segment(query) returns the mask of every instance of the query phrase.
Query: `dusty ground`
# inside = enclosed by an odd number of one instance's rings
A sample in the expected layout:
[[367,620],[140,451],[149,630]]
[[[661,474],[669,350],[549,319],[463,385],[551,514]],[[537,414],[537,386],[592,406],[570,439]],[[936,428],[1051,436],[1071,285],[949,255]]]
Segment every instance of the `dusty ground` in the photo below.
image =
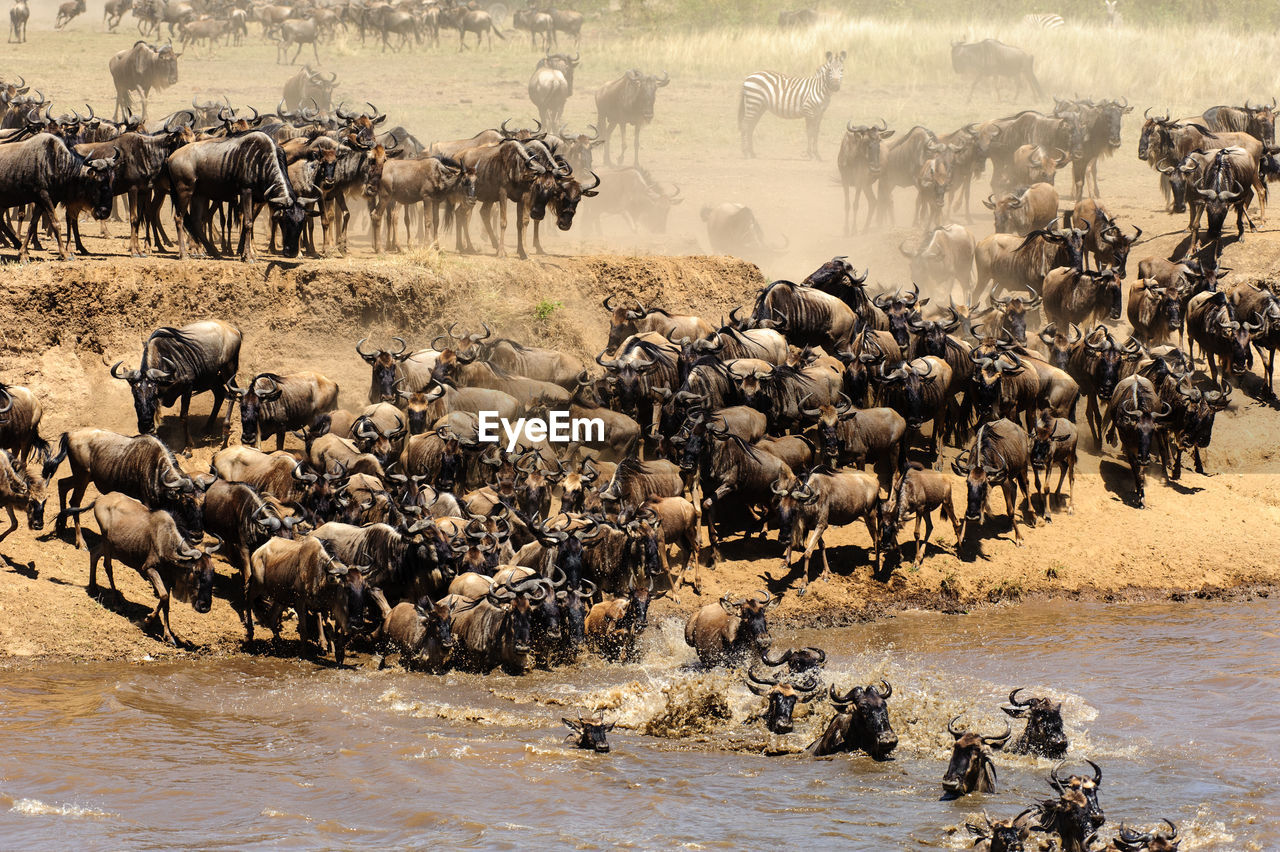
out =
[[[834,161],[839,127],[883,117],[902,134],[917,122],[943,132],[970,121],[1052,103],[997,101],[981,94],[966,104],[966,86],[932,74],[866,79],[854,60],[827,115],[819,163],[801,159],[801,124],[765,117],[756,135],[757,161],[740,160],[732,113],[737,82],[755,63],[720,43],[719,66],[696,54],[672,60],[673,84],[659,93],[656,123],[642,135],[642,159],[662,182],[680,184],[687,201],[673,212],[666,235],[633,234],[616,220],[590,230],[590,202],[584,202],[581,226],[545,237],[552,256],[526,263],[416,251],[374,259],[357,215],[351,258],[252,265],[130,259],[118,224],[106,240],[86,221],[87,248],[106,258],[0,268],[0,379],[33,388],[45,403],[44,435],[87,424],[131,433],[136,429],[126,386],[109,378],[103,359],[133,363],[149,330],[212,315],[236,321],[246,330],[243,371],[317,369],[340,382],[345,407],[361,405],[368,369],[352,350],[358,337],[400,334],[422,347],[449,322],[487,320],[502,333],[591,356],[605,344],[606,320],[599,299],[618,288],[652,303],[718,318],[748,299],[763,280],[759,268],[735,260],[664,256],[706,251],[700,208],[723,201],[750,203],[772,241],[789,241],[786,253],[756,259],[768,278],[798,278],[836,253],[870,268],[873,287],[906,284],[906,263],[897,246],[919,235],[908,223],[913,193],[897,190],[897,225],[845,239]],[[1204,477],[1189,473],[1173,486],[1149,476],[1147,511],[1131,508],[1128,470],[1114,455],[1083,440],[1074,514],[1027,532],[1026,547],[1016,548],[999,511],[978,552],[956,557],[952,532],[941,529],[920,572],[899,571],[887,585],[870,579],[866,531],[860,525],[829,534],[833,581],[812,584],[806,598],[787,593],[778,616],[803,621],[837,621],[910,605],[950,608],[1031,595],[1166,596],[1270,586],[1280,578],[1272,535],[1280,514],[1277,408],[1255,379],[1219,419]],[[0,544],[0,656],[134,657],[168,652],[135,624],[150,606],[150,590],[129,570],[116,575],[126,603],[90,600],[85,593],[87,558],[64,541],[33,537],[24,527]],[[488,52],[420,51],[391,60],[350,40],[322,48],[322,66],[339,68],[344,98],[373,101],[425,141],[461,137],[531,111],[523,89],[536,57],[520,40]],[[1139,117],[1148,104],[1184,115],[1209,105],[1170,72],[1160,78],[1158,93],[1112,91],[1106,77],[1078,95],[1127,96],[1138,110],[1126,120],[1123,149],[1101,165],[1102,195],[1116,216],[1145,230],[1131,260],[1178,252],[1184,220],[1164,215],[1153,173],[1134,158]],[[134,40],[131,18],[116,35],[102,34],[92,11],[64,33],[33,31],[0,71],[22,73],[56,100],[55,112],[91,100],[101,113],[111,108],[105,59]],[[237,104],[274,105],[291,68],[274,63],[274,48],[257,40],[241,48],[189,52],[179,85],[153,97],[153,115],[225,93]],[[776,593],[794,587],[798,574],[781,569],[779,546],[732,541],[725,547],[726,563],[703,574],[703,600],[764,587]],[[584,61],[567,117],[575,128],[595,120],[590,91],[629,66],[656,63],[646,43],[623,37],[583,40]],[[213,612],[205,617],[175,605],[174,629],[199,648],[222,653],[238,648],[239,626],[227,601],[233,586],[225,569]],[[1280,266],[1280,238],[1267,222],[1225,251],[1232,277],[1271,277]],[[978,200],[989,192],[982,178],[974,186],[973,219],[958,218],[982,238],[992,226]],[[186,463],[193,472],[206,470],[213,438]],[[689,611],[697,602],[687,588],[672,610]],[[1042,78],[1053,92],[1053,63],[1040,64]],[[808,57],[781,70],[810,71]],[[207,398],[194,404],[196,414],[208,413]]]

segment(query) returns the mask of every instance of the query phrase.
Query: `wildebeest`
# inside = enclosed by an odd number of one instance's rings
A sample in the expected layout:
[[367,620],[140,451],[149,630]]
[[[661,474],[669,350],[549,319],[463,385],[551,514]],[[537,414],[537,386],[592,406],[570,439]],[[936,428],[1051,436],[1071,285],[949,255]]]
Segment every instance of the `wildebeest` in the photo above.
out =
[[[1275,352],[1280,346],[1280,297],[1265,287],[1248,282],[1242,282],[1229,290],[1229,298],[1236,317],[1256,318],[1263,326],[1253,334],[1251,339],[1260,356],[1266,351],[1267,362],[1265,368],[1268,388],[1273,388],[1274,366]],[[1,432],[4,424],[0,424]]]
[[952,755],[942,782],[944,791],[948,796],[957,797],[973,792],[996,793],[997,773],[991,757],[990,748],[1002,748],[1011,736],[1011,731],[1007,725],[1004,734],[993,736],[982,735],[954,727],[960,716],[956,715],[948,723],[947,729],[954,739]]
[[579,58],[557,53],[540,59],[528,85],[528,92],[530,99],[539,110],[539,120],[544,127],[558,127],[562,124],[563,110],[568,98],[572,96],[574,72],[579,62]]
[[1019,701],[1016,696],[1023,688],[1016,688],[1009,694],[1009,706],[1000,708],[1010,717],[1025,719],[1027,724],[1023,732],[1010,749],[1011,753],[1030,754],[1051,758],[1062,758],[1070,745],[1064,732],[1061,711],[1061,702],[1055,702],[1047,698],[1037,697]]
[[592,218],[588,222],[597,222],[605,215],[619,215],[624,217],[633,232],[641,225],[655,233],[662,234],[666,232],[667,222],[671,209],[684,201],[677,185],[667,192],[644,168],[628,167],[606,173],[605,188],[595,202],[586,209]]
[[[1017,99],[1025,82],[1038,100],[1044,97],[1038,81],[1034,73],[1034,57],[1021,49],[1003,43],[994,39],[986,39],[980,42],[967,43],[955,42],[951,43],[951,56],[953,68],[959,75],[972,75],[974,79],[969,94],[970,101],[979,82],[991,77],[994,89],[999,78],[1010,78],[1015,84],[1013,99]],[[998,87],[995,91],[998,97]]]
[[131,113],[133,106],[131,92],[138,91],[141,101],[141,117],[145,118],[147,114],[147,98],[152,89],[167,89],[178,82],[177,59],[181,56],[169,45],[153,45],[141,40],[130,48],[116,53],[109,62],[109,68],[116,90],[116,103],[113,118],[117,120]]
[[1237,107],[1221,105],[1208,108],[1201,114],[1205,124],[1212,131],[1228,132],[1232,131],[1248,133],[1267,145],[1275,145],[1275,122],[1276,100],[1273,96],[1271,105],[1262,104],[1253,106],[1247,99],[1242,107]]
[[[1067,499],[1067,513],[1073,514],[1074,477],[1077,455],[1078,431],[1073,421],[1065,417],[1056,417],[1046,409],[1039,409],[1032,433],[1031,460],[1036,489],[1043,498],[1043,513],[1046,522],[1051,522],[1050,474],[1055,466],[1060,470],[1056,494],[1060,496],[1064,479],[1070,478],[1070,487]],[[1044,475],[1043,485],[1040,479],[1041,471]]]
[[824,62],[813,75],[798,77],[771,71],[755,72],[742,82],[738,105],[738,121],[744,156],[754,157],[753,135],[756,124],[767,110],[785,119],[804,118],[806,125],[807,144],[806,157],[818,160],[817,139],[822,118],[832,96],[841,86],[847,52],[843,50],[837,55],[827,50]]
[[639,136],[641,127],[651,122],[653,118],[656,90],[669,84],[670,77],[664,72],[661,77],[643,73],[637,69],[631,69],[617,79],[601,87],[595,95],[598,116],[597,125],[600,130],[600,136],[604,141],[604,159],[606,165],[613,165],[609,141],[615,128],[619,130],[621,148],[617,163],[620,167],[625,156],[627,124],[634,126],[633,165],[638,166]]
[[321,72],[312,70],[308,64],[286,82],[283,91],[283,104],[286,111],[295,112],[310,104],[320,113],[328,113],[332,108],[332,94],[337,85],[337,72],[331,72],[327,75]]
[[615,728],[616,722],[606,724],[600,714],[589,717],[580,716],[575,720],[563,717],[561,722],[573,732],[565,740],[566,744],[571,744],[580,749],[606,754],[610,752],[610,746],[607,740],[607,733]]
[[86,5],[85,0],[68,0],[59,5],[54,25],[54,30],[61,30],[73,19],[86,11]]
[[961,527],[959,541],[963,543],[972,525],[985,521],[991,487],[998,484],[1004,491],[1006,507],[1017,545],[1024,543],[1015,517],[1019,487],[1026,501],[1030,527],[1036,525],[1034,506],[1031,502],[1028,472],[1030,461],[1030,442],[1027,434],[1017,423],[1003,418],[982,425],[970,446],[952,464],[953,472],[966,480],[967,506]]
[[844,196],[844,233],[847,237],[856,231],[857,208],[860,199],[865,197],[867,202],[867,218],[864,230],[869,228],[878,204],[873,186],[880,174],[881,141],[890,138],[896,132],[887,128],[887,124],[881,119],[879,126],[855,126],[849,121],[843,137],[837,160]]
[[584,627],[586,642],[607,659],[624,659],[632,661],[636,658],[636,643],[648,626],[648,608],[652,597],[653,583],[651,578],[647,585],[632,582],[626,595],[594,604],[586,616]]
[[83,200],[89,203],[96,219],[105,220],[111,213],[114,181],[119,159],[118,151],[109,159],[87,159],[68,147],[60,137],[47,133],[39,133],[32,137],[18,141],[8,140],[0,149],[0,207],[7,208],[33,204],[35,213],[31,217],[26,238],[18,239],[7,223],[0,223],[0,232],[19,248],[19,261],[29,260],[29,247],[35,239],[41,220],[48,222],[53,231],[60,259],[70,257],[69,245],[71,234],[64,234],[55,215],[55,204]]
[[953,224],[937,228],[922,238],[919,248],[913,250],[908,248],[905,242],[899,246],[900,252],[909,259],[911,280],[927,289],[953,283],[960,286],[965,297],[969,294],[973,280],[973,266],[977,243],[972,233],[962,226]]
[[34,448],[47,457],[48,446],[39,435],[39,428],[43,415],[43,408],[38,398],[26,387],[0,383],[0,448],[12,451],[19,462],[25,462]]
[[753,670],[748,670],[747,686],[752,693],[766,699],[767,703],[763,714],[759,714],[770,732],[781,735],[789,733],[794,729],[793,715],[797,702],[809,702],[818,696],[817,684],[796,684],[789,681],[780,681],[779,676],[759,675]]
[[[131,438],[99,429],[81,429],[62,435],[58,456],[69,459],[70,474],[58,482],[60,511],[55,527],[56,532],[64,529],[69,506],[79,506],[90,482],[101,494],[116,491],[139,500],[151,509],[162,509],[172,514],[185,535],[196,539],[204,532],[197,486],[179,467],[172,453],[154,436],[143,435]],[[75,520],[77,548],[84,546],[78,513]]]
[[205,232],[206,202],[230,202],[238,204],[241,222],[239,253],[244,262],[257,260],[253,244],[253,222],[261,207],[266,204],[281,228],[283,253],[289,257],[297,257],[299,240],[307,217],[307,207],[317,199],[300,197],[289,180],[282,150],[269,136],[259,130],[231,137],[201,140],[179,149],[166,161],[179,248],[179,258],[186,260],[188,238],[193,238],[212,256],[220,256]]
[[[914,552],[913,567],[918,568],[923,561],[933,529],[932,512],[941,508],[941,516],[951,523],[956,539],[960,541],[961,525],[953,505],[951,480],[942,472],[927,470],[917,463],[911,463],[905,470],[898,473],[888,491],[888,497],[877,507],[881,550],[889,552],[898,550],[898,533],[910,517],[915,516],[913,538],[915,547]],[[924,538],[919,537],[922,520],[925,526]]]
[[500,666],[510,673],[521,673],[528,668],[532,652],[530,628],[532,605],[541,601],[549,592],[545,582],[538,577],[509,588],[496,588],[468,605],[458,606],[454,611],[454,631],[460,643],[455,650],[455,658],[460,665],[486,672]]
[[1127,275],[1127,258],[1132,247],[1142,234],[1141,228],[1134,227],[1134,234],[1130,236],[1125,235],[1105,206],[1095,199],[1085,199],[1076,203],[1071,220],[1077,226],[1083,225],[1089,229],[1085,239],[1086,267],[1088,256],[1092,256],[1096,267],[1100,269],[1113,265],[1122,279]]
[[158,600],[147,620],[158,620],[165,641],[177,646],[169,621],[170,592],[180,600],[190,601],[197,613],[208,613],[211,607],[214,570],[209,555],[219,549],[217,545],[202,550],[195,548],[180,531],[173,517],[167,511],[150,509],[142,503],[124,494],[106,492],[91,504],[101,535],[90,556],[89,594],[96,594],[97,561],[103,558],[111,591],[118,593],[114,582],[112,560],[117,559],[136,570],[152,585]]
[[796,479],[789,485],[775,484],[773,490],[778,495],[779,537],[786,540],[782,567],[789,570],[792,551],[802,543],[800,596],[807,590],[810,558],[816,546],[822,559],[823,569],[819,579],[825,581],[830,575],[824,536],[829,526],[844,527],[861,518],[866,525],[874,550],[874,570],[878,574],[880,570],[880,542],[877,520],[879,481],[875,475],[857,471],[838,471],[823,467],[814,468],[806,477]]
[[1121,318],[1122,286],[1117,269],[1109,266],[1097,272],[1083,271],[1068,267],[1055,267],[1045,276],[1041,290],[1046,318],[1062,328],[1071,324],[1087,325],[1106,319],[1115,321]]
[[1219,382],[1219,374],[1223,383],[1228,384],[1252,367],[1253,353],[1251,349],[1252,337],[1263,329],[1263,321],[1259,316],[1237,317],[1224,291],[1207,291],[1194,295],[1187,304],[1186,326],[1190,343],[1187,353],[1193,357],[1198,343],[1209,366],[1211,378],[1215,384]]
[[9,43],[25,43],[27,39],[27,27],[30,13],[27,0],[15,0],[9,12],[11,26],[10,30]]
[[1146,346],[1156,346],[1170,342],[1175,334],[1183,330],[1183,320],[1178,288],[1159,286],[1157,279],[1139,279],[1130,286],[1127,304],[1127,316],[1136,339]]
[[191,396],[211,391],[215,401],[203,430],[207,432],[215,422],[227,391],[227,383],[232,380],[238,370],[242,334],[237,327],[219,320],[209,320],[190,324],[181,328],[163,327],[150,334],[137,370],[119,370],[122,362],[118,361],[111,368],[111,376],[129,383],[140,435],[155,434],[158,410],[181,400],[180,417],[184,431],[185,447],[192,444],[188,416]]
[[302,521],[302,517],[280,517],[280,501],[268,495],[265,499],[252,487],[243,483],[217,479],[210,486],[205,496],[202,508],[204,529],[209,533],[222,539],[222,552],[232,566],[240,572],[244,593],[248,590],[250,559],[252,552],[276,534],[292,539],[296,525]]
[[823,734],[806,749],[807,754],[816,757],[862,750],[877,760],[886,760],[899,743],[889,720],[886,701],[892,696],[892,686],[882,679],[883,690],[878,686],[854,687],[842,696],[833,683],[829,689],[829,698],[837,713],[826,727]]
[[1053,269],[1059,267],[1083,269],[1083,246],[1087,229],[1070,227],[1054,228],[1052,224],[1049,228],[1030,231],[1024,238],[1005,234],[993,234],[978,242],[975,256],[976,280],[969,304],[979,304],[989,287],[1011,290],[1031,290],[1034,294],[1042,289],[1045,276]]
[[38,531],[43,530],[48,484],[63,457],[49,457],[47,453],[42,453],[43,459],[25,462],[6,450],[0,450],[0,504],[7,512],[10,523],[9,528],[0,534],[0,542],[18,528],[18,523],[14,510],[19,507],[26,514],[29,530]]
[[786,242],[780,247],[768,245],[765,240],[763,231],[752,209],[740,203],[725,202],[713,207],[704,207],[701,211],[701,217],[706,224],[709,243],[714,253],[759,258],[763,255],[777,253],[786,248]]
[[[251,555],[250,579],[244,614],[247,642],[253,642],[255,605],[263,596],[270,599],[273,606],[263,622],[278,639],[281,615],[285,607],[292,606],[297,611],[299,635],[304,642],[315,640],[323,651],[332,646],[335,661],[339,666],[344,662],[346,643],[353,632],[352,621],[363,615],[365,587],[361,567],[346,565],[331,557],[320,540],[309,536],[298,540],[271,538]],[[331,621],[332,634],[326,638],[325,620]]]
[[1059,775],[1066,761],[1061,762],[1050,771],[1049,785],[1060,794],[1070,791],[1078,791],[1085,799],[1085,809],[1089,822],[1095,828],[1101,827],[1105,822],[1105,814],[1098,800],[1098,791],[1101,785],[1103,774],[1101,768],[1090,759],[1083,760],[1092,770],[1092,776],[1072,774],[1064,778]]
[[701,665],[708,667],[724,663],[732,664],[740,662],[749,655],[759,655],[768,649],[772,642],[766,619],[766,608],[775,601],[769,593],[761,591],[755,597],[732,600],[727,594],[716,603],[706,605],[692,614],[685,624],[685,643],[696,650]]
[[415,602],[404,601],[386,610],[381,629],[376,637],[386,647],[378,666],[384,665],[388,651],[399,653],[401,667],[408,669],[422,668],[436,672],[443,670],[449,661],[456,643],[452,631],[452,600],[443,599],[433,604],[428,597]]
[[998,198],[991,196],[982,203],[994,212],[996,233],[1010,233],[1024,236],[1037,229],[1043,229],[1058,217],[1059,195],[1050,183],[1037,183],[1019,191],[1004,193]]
[[[311,425],[317,416],[334,410],[337,406],[338,385],[323,375],[309,371],[285,376],[272,373],[262,373],[254,377],[246,388],[241,388],[234,383],[234,378],[227,383],[227,390],[241,406],[241,443],[257,447],[260,441],[275,434],[278,450],[283,450],[285,433]],[[229,403],[223,443],[225,447],[230,431],[230,421],[233,405]]]
[[[1015,150],[1010,164],[1002,176],[1001,184],[1008,188],[1025,187],[1039,183],[1054,184],[1057,171],[1070,161],[1070,155],[1056,148],[1051,150],[1035,144],[1029,143]],[[1060,156],[1053,156],[1055,152]]]
[[1025,852],[1024,842],[1031,836],[1032,824],[1026,817],[1035,812],[1035,808],[1027,808],[1011,819],[993,820],[984,813],[983,817],[984,825],[966,821],[965,828],[975,838],[974,845],[975,852]]
[[456,17],[455,21],[452,25],[458,29],[460,40],[460,52],[467,47],[465,37],[467,33],[473,33],[477,36],[475,48],[479,49],[484,36],[488,35],[488,47],[492,51],[492,38],[495,33],[501,40],[505,40],[502,30],[493,20],[487,11],[472,9],[468,9],[464,6],[458,6],[455,11]]
[[1123,452],[1129,463],[1133,475],[1137,508],[1145,508],[1145,467],[1151,463],[1151,452],[1153,441],[1157,444],[1163,458],[1167,458],[1168,450],[1165,425],[1172,413],[1171,405],[1162,401],[1149,380],[1141,376],[1133,375],[1121,380],[1113,391],[1103,425],[1109,445],[1115,445],[1118,435]]

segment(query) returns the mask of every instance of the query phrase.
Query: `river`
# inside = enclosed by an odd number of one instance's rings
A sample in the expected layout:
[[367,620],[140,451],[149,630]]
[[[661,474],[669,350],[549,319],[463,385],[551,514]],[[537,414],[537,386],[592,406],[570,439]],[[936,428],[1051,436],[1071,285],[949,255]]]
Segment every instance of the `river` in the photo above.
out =
[[[864,755],[813,761],[796,756],[831,715],[829,704],[817,700],[788,737],[772,737],[744,720],[759,703],[735,673],[695,671],[678,622],[654,623],[640,663],[610,666],[595,660],[526,677],[412,674],[395,668],[334,670],[299,660],[258,657],[101,665],[51,664],[3,673],[0,689],[0,849],[414,848],[555,849],[923,849],[968,847],[964,821],[983,811],[1003,818],[1052,793],[1044,780],[1054,761],[997,753],[1001,789],[994,795],[939,801],[950,742],[945,723],[956,712],[985,733],[1003,730],[999,705],[1015,685],[1062,700],[1073,760],[1088,756],[1103,767],[1104,839],[1123,821],[1148,828],[1167,816],[1180,826],[1184,849],[1280,850],[1280,600],[1167,604],[1028,603],[960,616],[913,612],[853,628],[774,633],[775,646],[818,644],[829,652],[828,677],[844,688],[887,677],[895,690],[888,706],[900,743],[894,760],[877,764]],[[612,755],[593,755],[565,747],[559,718],[597,706],[620,725],[610,735]]]

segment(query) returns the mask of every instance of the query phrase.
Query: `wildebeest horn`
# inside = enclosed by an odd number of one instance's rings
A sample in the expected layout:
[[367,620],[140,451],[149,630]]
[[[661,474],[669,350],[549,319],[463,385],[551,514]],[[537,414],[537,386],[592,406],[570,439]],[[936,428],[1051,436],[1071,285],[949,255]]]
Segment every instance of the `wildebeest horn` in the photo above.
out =
[[766,651],[762,656],[762,661],[767,665],[775,667],[783,665],[789,661],[794,653],[793,649],[787,649],[780,657],[774,658],[770,656],[771,651]]
[[1023,702],[1019,702],[1016,698],[1017,693],[1024,688],[1020,687],[1013,690],[1009,695],[1009,703],[1013,706],[1018,707],[1031,705],[1031,701]]
[[954,723],[964,714],[959,714],[951,719],[948,723],[947,727],[948,733],[958,740],[964,735],[964,730],[958,730],[954,727]]
[[1005,724],[1006,730],[1001,735],[993,736],[982,735],[981,738],[985,744],[992,746],[1002,746],[1011,736],[1011,729],[1007,721]]
[[877,688],[875,690],[882,700],[886,700],[890,698],[893,690],[891,684],[886,680],[882,679],[880,683],[885,687],[883,691]]

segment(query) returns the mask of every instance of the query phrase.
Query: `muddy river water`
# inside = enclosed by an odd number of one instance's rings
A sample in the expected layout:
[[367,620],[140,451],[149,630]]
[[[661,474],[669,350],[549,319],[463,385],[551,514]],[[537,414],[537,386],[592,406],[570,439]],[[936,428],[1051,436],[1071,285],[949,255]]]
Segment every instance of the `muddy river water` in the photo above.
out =
[[[957,712],[984,732],[1003,730],[999,704],[1014,685],[1062,699],[1073,756],[1101,764],[1108,838],[1121,820],[1148,827],[1167,815],[1181,827],[1184,849],[1280,850],[1280,600],[1153,605],[1029,604],[964,616],[912,613],[849,629],[774,633],[776,645],[815,644],[829,650],[828,677],[846,688],[885,677],[894,685],[889,714],[901,742],[893,761],[876,764],[864,755],[814,761],[788,754],[807,746],[831,711],[820,701],[788,737],[772,737],[745,721],[759,703],[735,673],[695,671],[677,622],[654,623],[640,663],[610,667],[596,661],[524,677],[408,674],[396,668],[334,671],[310,663],[269,657],[108,665],[59,664],[0,674],[0,849],[412,848],[568,849],[908,849],[968,847],[964,820],[982,811],[1008,817],[1051,792],[1044,781],[1053,761],[998,754],[999,793],[939,801],[950,741],[945,722]],[[597,706],[619,722],[607,757],[566,749],[559,717]]]

